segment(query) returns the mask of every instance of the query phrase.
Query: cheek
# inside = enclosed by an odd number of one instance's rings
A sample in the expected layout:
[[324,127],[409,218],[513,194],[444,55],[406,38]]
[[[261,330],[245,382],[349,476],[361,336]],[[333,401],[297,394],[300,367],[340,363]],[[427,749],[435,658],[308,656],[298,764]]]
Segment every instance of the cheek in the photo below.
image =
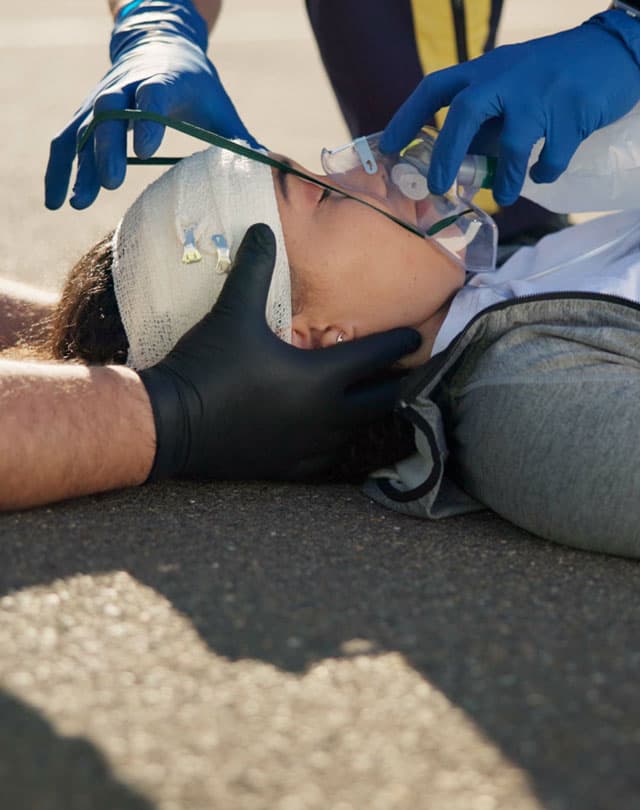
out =
[[323,251],[317,233],[307,212],[292,205],[281,204],[279,207],[284,239],[290,266],[296,268],[306,279],[309,274],[313,274]]
[[440,305],[444,278],[440,280],[442,268],[435,262],[431,245],[415,236],[402,230],[392,223],[387,223],[383,220],[375,229],[371,229],[367,238],[361,242],[362,248],[359,263],[364,280],[363,285],[366,297],[377,304],[377,314],[392,325],[419,323],[430,315]]
[[432,316],[462,282],[464,273],[428,241],[411,234],[377,213],[349,201],[328,202],[304,223],[298,221],[298,228],[289,228],[283,221],[290,262],[305,274],[315,292],[313,309],[329,321],[353,326],[359,336],[403,325],[417,326]]

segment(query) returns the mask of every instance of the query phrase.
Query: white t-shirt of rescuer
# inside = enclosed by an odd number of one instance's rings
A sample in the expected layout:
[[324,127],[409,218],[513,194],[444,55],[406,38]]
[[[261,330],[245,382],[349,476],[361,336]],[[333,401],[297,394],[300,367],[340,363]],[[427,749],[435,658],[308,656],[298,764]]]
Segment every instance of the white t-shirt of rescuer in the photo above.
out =
[[436,337],[432,354],[443,351],[476,314],[493,305],[519,297],[547,293],[587,292],[617,296],[640,303],[640,209],[601,217],[566,229],[543,238],[536,246],[521,248],[497,271],[473,275],[453,298],[447,315]]

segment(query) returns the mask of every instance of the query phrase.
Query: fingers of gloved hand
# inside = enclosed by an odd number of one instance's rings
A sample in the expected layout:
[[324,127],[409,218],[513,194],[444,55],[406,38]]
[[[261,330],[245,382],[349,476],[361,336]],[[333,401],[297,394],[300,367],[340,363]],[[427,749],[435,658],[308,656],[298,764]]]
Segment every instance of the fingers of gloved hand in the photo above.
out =
[[555,131],[546,133],[544,146],[537,161],[530,169],[530,176],[537,183],[552,183],[564,172],[580,144],[582,139],[574,127],[560,132]]
[[[118,188],[123,182],[126,172],[127,122],[123,120],[111,120],[100,123],[96,128],[93,135],[95,160],[97,172],[100,184],[108,189]],[[102,112],[116,110],[123,110],[128,107],[130,94],[124,88],[103,93],[98,96],[94,104],[94,113],[98,114]]]
[[[136,89],[134,107],[138,109],[163,115],[169,115],[171,111],[171,102],[169,95],[172,89],[155,77],[141,83]],[[159,147],[164,136],[165,127],[154,122],[141,120],[134,123],[133,130],[133,147],[137,156],[142,159],[147,159],[152,156]]]
[[496,92],[492,84],[481,86],[470,86],[458,93],[453,100],[441,131],[435,143],[427,180],[432,193],[443,194],[449,190],[454,182],[463,160],[475,136],[486,121],[500,113]]
[[380,141],[380,148],[383,153],[396,153],[407,145],[425,123],[429,121],[438,110],[448,105],[453,97],[464,89],[468,82],[466,65],[458,65],[448,69],[438,71],[424,78],[413,92],[394,115],[386,127]]
[[421,343],[420,333],[410,328],[397,328],[387,332],[375,334],[318,352],[316,356],[337,372],[337,378],[344,387],[356,384],[390,368],[399,359],[416,351]]
[[474,137],[469,147],[469,154],[479,155],[496,156],[499,154],[499,143],[503,122],[500,118],[494,118],[484,122]]
[[252,148],[260,148],[260,145],[247,129],[240,117],[234,105],[217,76],[214,68],[215,85],[210,92],[207,106],[202,110],[201,100],[195,100],[200,109],[193,119],[201,126],[212,129],[227,138],[239,138],[247,141]]
[[[70,205],[74,208],[80,210],[89,207],[95,200],[99,192],[100,184],[95,160],[94,149],[94,142],[91,137],[78,156],[78,162],[77,173],[72,195],[70,199]],[[79,139],[85,127],[84,125],[79,132]]]
[[249,131],[244,124],[233,105],[231,107],[231,124],[229,128],[230,134],[226,137],[245,140],[252,149],[265,149],[264,145],[255,138]]
[[[243,124],[231,100],[222,86],[212,65],[207,62],[212,75],[204,74],[205,84],[197,94],[185,87],[185,82],[180,80],[173,84],[168,84],[164,76],[153,77],[141,83],[136,91],[135,106],[139,109],[177,118],[214,131],[226,137],[244,139],[254,148],[260,146]],[[134,124],[134,150],[139,157],[145,159],[149,157],[158,149],[164,135],[164,126],[148,121],[141,121]]]
[[75,118],[69,125],[51,141],[49,158],[45,176],[45,206],[52,211],[61,207],[67,194],[76,148],[76,135],[80,120]]
[[262,322],[266,329],[265,312],[266,302],[275,262],[276,254],[275,236],[268,226],[260,223],[252,226],[248,229],[237,252],[234,262],[214,310],[231,311],[238,313],[239,322],[254,324]]
[[225,137],[245,140],[253,149],[258,149],[263,148],[262,144],[250,133],[244,124],[230,99],[225,122],[225,127],[227,130]]
[[531,117],[519,112],[510,111],[506,114],[500,142],[500,148],[493,190],[494,197],[499,204],[504,206],[513,204],[519,196],[526,177],[531,151],[534,145],[544,133],[539,124]]
[[339,424],[349,427],[360,425],[367,425],[379,421],[392,412],[396,405],[400,394],[402,378],[398,377],[376,381],[366,384],[355,386],[347,392],[343,409],[338,415],[340,420]]

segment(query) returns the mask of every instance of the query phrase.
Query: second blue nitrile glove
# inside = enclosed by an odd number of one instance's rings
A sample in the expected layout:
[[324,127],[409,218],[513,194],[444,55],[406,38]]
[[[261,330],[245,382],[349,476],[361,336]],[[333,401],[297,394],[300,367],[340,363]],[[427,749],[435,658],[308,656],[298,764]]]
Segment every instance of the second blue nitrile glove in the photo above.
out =
[[[215,68],[206,55],[208,36],[206,24],[190,0],[144,0],[126,5],[117,16],[110,44],[111,68],[85,100],[70,122],[52,141],[45,181],[45,205],[52,209],[60,208],[66,197],[78,138],[95,112],[114,109],[137,108],[179,118],[229,137],[240,137],[255,145],[255,141],[246,129],[221,83]],[[113,189],[122,184],[126,171],[126,143],[127,123],[122,120],[101,123],[80,155],[71,205],[79,209],[88,207],[96,198],[101,187]],[[150,122],[137,122],[134,126],[134,150],[140,158],[150,157],[160,145],[164,132],[163,126]]]
[[640,21],[619,10],[612,10],[596,16],[579,27],[539,39],[499,48],[476,59],[427,76],[395,115],[385,130],[380,146],[385,152],[397,152],[409,142],[424,123],[440,109],[451,105],[433,152],[428,179],[431,192],[442,194],[452,186],[464,156],[474,141],[474,151],[491,151],[481,146],[483,130],[498,131],[497,149],[498,165],[493,189],[496,200],[504,206],[515,202],[522,188],[532,147],[542,137],[546,141],[538,162],[531,168],[531,178],[537,182],[552,182],[563,172],[580,143],[594,131],[620,118],[640,100]]

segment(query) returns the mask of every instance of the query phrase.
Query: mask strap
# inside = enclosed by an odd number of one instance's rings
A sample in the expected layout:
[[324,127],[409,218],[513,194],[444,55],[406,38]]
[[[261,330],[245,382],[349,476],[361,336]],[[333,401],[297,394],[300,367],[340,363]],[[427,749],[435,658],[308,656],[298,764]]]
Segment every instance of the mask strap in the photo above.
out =
[[[324,182],[270,156],[223,137],[218,134],[177,119],[146,111],[125,109],[121,110],[104,111],[96,114],[78,142],[76,151],[77,155],[83,149],[97,126],[106,120],[149,120],[229,151],[284,172],[366,206],[382,214],[407,230],[423,238],[424,234],[415,227],[370,203],[341,189]],[[163,157],[144,159],[127,157],[128,165],[174,165],[183,158]]]

